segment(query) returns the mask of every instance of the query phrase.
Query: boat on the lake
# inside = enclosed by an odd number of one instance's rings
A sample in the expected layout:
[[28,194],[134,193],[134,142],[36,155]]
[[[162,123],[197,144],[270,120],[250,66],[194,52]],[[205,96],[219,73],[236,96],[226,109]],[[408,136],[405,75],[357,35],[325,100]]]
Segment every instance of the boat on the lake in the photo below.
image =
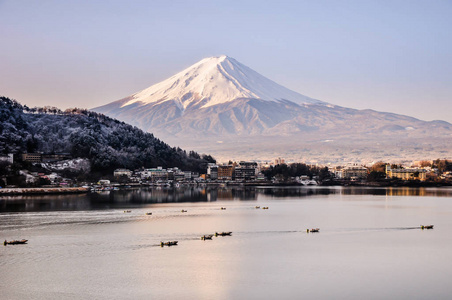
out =
[[233,233],[231,232],[222,232],[218,233],[220,232],[215,232],[215,236],[217,237],[218,236],[229,236]]
[[29,241],[25,239],[21,239],[23,240],[15,240],[9,241],[5,240],[4,242],[4,246],[9,245],[7,244],[12,245],[21,244],[25,244]]
[[307,229],[307,232],[312,232],[310,233],[319,232],[320,229],[318,228],[313,228],[311,229]]
[[213,235],[203,235],[201,238],[201,240],[212,240]]
[[170,241],[166,242],[162,242],[160,243],[161,247],[168,246],[173,246],[178,244],[178,241]]
[[421,225],[421,229],[433,229],[434,225]]

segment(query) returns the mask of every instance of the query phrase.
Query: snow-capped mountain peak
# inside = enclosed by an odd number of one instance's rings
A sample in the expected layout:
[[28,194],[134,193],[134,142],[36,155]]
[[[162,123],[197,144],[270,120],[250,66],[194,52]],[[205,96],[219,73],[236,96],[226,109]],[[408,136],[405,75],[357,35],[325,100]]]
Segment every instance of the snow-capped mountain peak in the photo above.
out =
[[278,101],[288,100],[298,104],[311,103],[325,103],[320,101],[310,98],[290,90],[278,84],[263,76],[232,58],[222,54],[221,56],[205,58],[184,70],[163,81],[132,95],[127,102],[123,103],[121,107],[125,107],[138,102],[143,105],[154,103],[159,103],[169,101],[175,101],[180,108],[184,109],[191,104],[200,103],[203,108],[232,101],[241,98],[248,98],[265,100],[270,101]]

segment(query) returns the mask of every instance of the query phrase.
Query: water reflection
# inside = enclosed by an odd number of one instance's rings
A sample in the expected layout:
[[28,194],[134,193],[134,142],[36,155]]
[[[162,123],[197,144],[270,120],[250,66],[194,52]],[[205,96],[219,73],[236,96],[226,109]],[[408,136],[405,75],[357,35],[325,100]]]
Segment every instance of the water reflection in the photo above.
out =
[[256,201],[259,195],[277,198],[302,198],[319,195],[332,195],[336,194],[347,195],[368,195],[391,196],[417,196],[452,197],[452,188],[417,188],[401,187],[377,188],[355,187],[208,187],[190,187],[178,188],[140,188],[128,190],[72,195],[44,195],[12,196],[0,197],[0,212],[48,211],[76,210],[97,210],[117,208],[136,207],[146,204],[159,203],[198,202],[233,201]]

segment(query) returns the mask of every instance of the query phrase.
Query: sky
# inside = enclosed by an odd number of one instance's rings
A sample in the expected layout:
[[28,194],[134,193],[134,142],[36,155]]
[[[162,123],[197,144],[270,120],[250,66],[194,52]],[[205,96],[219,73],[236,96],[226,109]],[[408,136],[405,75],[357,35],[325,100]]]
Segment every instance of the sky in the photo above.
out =
[[307,96],[337,105],[359,109],[371,109],[408,115],[424,120],[444,120],[452,123],[452,1],[381,0],[369,1],[261,1],[94,1],[0,0],[0,95],[7,96],[31,107],[51,105],[63,109],[71,107],[93,108],[128,96],[163,80],[206,57],[226,54],[282,85]]

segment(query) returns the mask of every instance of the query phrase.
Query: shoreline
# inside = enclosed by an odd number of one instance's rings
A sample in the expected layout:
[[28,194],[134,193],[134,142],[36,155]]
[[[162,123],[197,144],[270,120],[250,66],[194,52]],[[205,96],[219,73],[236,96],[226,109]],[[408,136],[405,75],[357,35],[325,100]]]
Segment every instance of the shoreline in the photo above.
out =
[[4,188],[0,189],[0,196],[5,195],[25,195],[48,194],[68,194],[81,193],[85,193],[89,192],[89,188],[77,187],[72,187],[58,188],[54,187],[56,188]]
[[[448,187],[452,186],[451,184],[442,184],[430,182],[385,182],[369,182],[365,183],[353,182],[335,182],[332,185],[332,182],[315,185],[305,185],[298,183],[289,183],[251,182],[230,182],[226,183],[206,183],[205,186],[230,187],[306,187],[331,187],[335,186],[350,187],[367,187],[371,188],[404,187],[418,188],[439,187]],[[66,194],[79,194],[92,192],[90,188],[82,187],[46,187],[40,188],[34,187],[36,188],[0,188],[0,196],[21,195],[43,195]],[[138,186],[133,186],[133,188],[151,187],[153,186],[140,185]]]

